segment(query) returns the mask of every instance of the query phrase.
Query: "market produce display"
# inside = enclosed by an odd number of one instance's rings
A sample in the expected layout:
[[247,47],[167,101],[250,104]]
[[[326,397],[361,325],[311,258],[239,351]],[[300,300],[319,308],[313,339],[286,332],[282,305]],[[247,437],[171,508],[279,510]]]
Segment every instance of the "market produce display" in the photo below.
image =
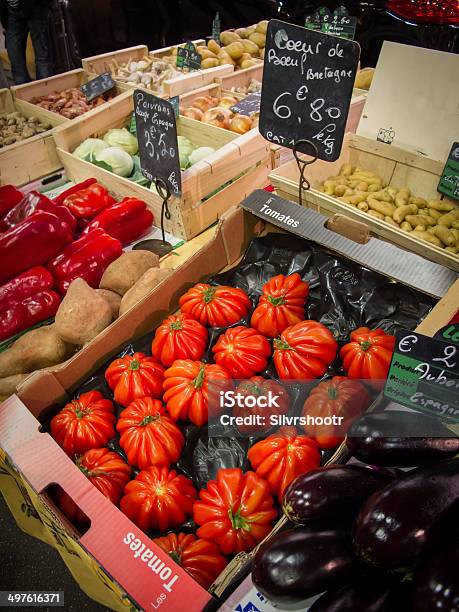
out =
[[171,54],[170,58],[159,59],[151,56],[146,56],[139,60],[130,60],[125,63],[118,63],[115,59],[107,64],[113,78],[119,82],[134,86],[140,86],[156,93],[164,93],[164,81],[181,76],[183,74],[173,62],[173,57]]
[[7,146],[30,138],[38,134],[42,134],[51,128],[51,125],[42,121],[35,117],[27,117],[23,115],[18,111],[8,113],[0,114],[0,149]]
[[59,92],[55,92],[42,96],[32,98],[30,102],[44,109],[58,114],[69,119],[73,119],[99,106],[112,99],[115,94],[109,91],[89,101],[81,89],[77,88],[70,88]]
[[248,86],[231,86],[230,91],[240,94],[248,95],[253,93],[257,93],[261,92],[262,88],[262,82],[254,78],[252,78]]
[[140,398],[147,397],[160,398],[162,395],[162,387],[164,376],[164,368],[152,358],[140,353],[134,353],[132,356],[128,355],[112,362],[105,372],[105,378],[108,384],[114,393],[115,401],[124,406],[128,406],[133,401]]
[[194,99],[191,105],[180,110],[182,115],[211,125],[232,131],[242,135],[258,125],[258,114],[249,116],[232,112],[231,107],[238,103],[239,99],[230,95],[226,95],[219,98],[211,96],[199,96]]
[[406,232],[418,239],[445,249],[449,252],[455,254],[459,253],[459,208],[451,202],[437,199],[427,199],[414,195],[408,187],[397,188],[386,185],[385,181],[375,173],[350,164],[344,164],[341,168],[338,175],[331,177],[318,186],[318,190],[329,196],[335,197],[340,201]]

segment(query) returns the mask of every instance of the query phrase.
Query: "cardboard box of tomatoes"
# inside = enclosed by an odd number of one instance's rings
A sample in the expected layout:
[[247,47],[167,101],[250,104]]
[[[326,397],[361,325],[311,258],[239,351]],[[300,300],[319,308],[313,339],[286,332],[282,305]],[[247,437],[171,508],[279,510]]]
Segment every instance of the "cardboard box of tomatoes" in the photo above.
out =
[[[272,451],[270,438],[239,437],[233,427],[206,426],[209,400],[213,404],[209,380],[224,386],[236,379],[250,379],[258,385],[282,385],[283,379],[325,378],[349,372],[349,356],[355,327],[385,328],[376,337],[389,347],[391,333],[402,325],[430,336],[453,318],[459,301],[459,285],[445,269],[377,240],[360,246],[324,227],[325,218],[312,211],[303,210],[263,192],[226,213],[208,242],[146,298],[87,346],[62,368],[33,375],[16,395],[5,402],[0,410],[0,486],[20,527],[55,546],[84,591],[109,608],[180,609],[185,603],[192,611],[220,605],[247,573],[251,550],[272,532],[281,513],[276,499],[290,478],[287,469],[280,476],[260,465]],[[340,439],[330,442],[331,451],[298,431],[276,441],[282,447],[292,436],[302,451],[298,469],[305,470],[329,459]],[[312,336],[321,346],[315,362],[301,366],[301,343]],[[243,359],[234,359],[228,346],[248,347]],[[286,293],[293,299],[292,308],[276,311]],[[359,329],[365,343],[375,338],[375,332]],[[285,359],[286,344],[297,356],[296,360]],[[294,400],[301,406],[305,399],[301,394]]]

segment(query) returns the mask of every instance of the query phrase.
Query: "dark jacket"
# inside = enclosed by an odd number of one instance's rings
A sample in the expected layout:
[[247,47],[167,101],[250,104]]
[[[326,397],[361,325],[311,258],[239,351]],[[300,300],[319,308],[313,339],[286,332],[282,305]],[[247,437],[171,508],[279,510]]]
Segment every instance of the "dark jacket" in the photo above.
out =
[[[37,5],[45,7],[50,5],[53,0],[20,0],[20,8],[25,17],[29,17]],[[8,4],[6,0],[0,0],[0,20],[4,28],[8,27],[7,26],[8,14]]]

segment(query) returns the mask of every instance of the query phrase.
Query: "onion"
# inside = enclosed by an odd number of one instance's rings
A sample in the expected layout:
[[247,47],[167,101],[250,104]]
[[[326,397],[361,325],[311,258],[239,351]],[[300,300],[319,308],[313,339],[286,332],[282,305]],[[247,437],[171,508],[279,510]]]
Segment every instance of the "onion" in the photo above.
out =
[[198,109],[202,111],[204,113],[209,109],[215,106],[215,104],[214,99],[210,96],[199,96],[193,100],[192,105],[193,107]]
[[250,117],[241,114],[237,114],[231,121],[229,129],[234,132],[241,134],[243,134],[252,129],[252,121]]
[[218,106],[219,106],[223,108],[229,108],[234,105],[237,104],[238,100],[237,98],[230,96],[225,96],[219,99]]
[[181,113],[183,116],[191,118],[196,120],[201,121],[203,116],[203,112],[199,109],[192,106],[183,110]]
[[209,111],[205,112],[202,118],[202,122],[216,126],[225,129],[229,129],[230,124],[233,113],[225,108],[217,107],[207,110]]

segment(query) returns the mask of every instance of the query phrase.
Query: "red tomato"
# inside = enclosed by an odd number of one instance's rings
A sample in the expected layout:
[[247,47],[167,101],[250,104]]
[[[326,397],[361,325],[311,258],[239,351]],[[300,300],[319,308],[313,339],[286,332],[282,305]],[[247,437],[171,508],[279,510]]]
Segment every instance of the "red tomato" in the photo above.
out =
[[170,316],[157,328],[154,339],[152,343],[152,355],[165,367],[171,366],[174,361],[178,359],[187,359],[198,360],[202,358],[206,349],[208,338],[208,331],[204,326],[191,316],[186,314],[181,314],[177,316]]
[[223,285],[219,286],[212,286],[208,284],[198,283],[182,296],[179,301],[181,312],[190,314],[203,325],[214,327],[226,327],[235,323],[247,315],[252,305],[250,299],[246,293],[241,289]]
[[321,456],[317,443],[309,437],[297,434],[295,427],[284,427],[274,434],[252,446],[248,453],[248,459],[258,475],[269,483],[270,494],[278,496],[280,503],[287,487],[296,477],[320,466]]
[[198,361],[184,360],[178,360],[165,372],[164,387],[164,400],[168,412],[175,421],[187,419],[196,425],[200,426],[207,422],[209,401],[212,402],[213,417],[221,412],[219,390],[228,390],[232,386],[230,374],[219,365],[213,364],[209,365]]
[[344,417],[340,425],[304,425],[304,432],[315,439],[321,449],[328,449],[337,447],[344,439],[345,433],[352,422],[364,412],[372,401],[364,385],[355,380],[340,376],[336,376],[329,380],[319,383],[311,392],[304,404],[302,414],[305,418],[306,416],[327,418]]
[[171,533],[164,537],[156,538],[152,541],[161,548],[197,582],[205,589],[207,590],[214,581],[226,566],[228,562],[221,552],[218,546],[212,542],[202,539],[198,539],[192,534],[178,533],[180,534]]
[[370,330],[368,327],[360,327],[352,332],[350,338],[350,342],[341,348],[340,354],[343,364],[343,369],[350,378],[359,379],[385,380],[388,374],[395,345],[395,336],[387,334],[381,329]]
[[[277,398],[274,402],[278,405],[276,407],[273,402],[271,406],[264,407],[257,405],[250,407],[236,405],[233,409],[233,416],[240,417],[247,417],[251,416],[256,418],[258,414],[260,418],[255,420],[263,420],[263,424],[247,424],[237,425],[238,430],[242,433],[250,434],[257,433],[263,433],[269,430],[272,426],[270,420],[271,415],[282,415],[288,412],[290,405],[290,397],[287,390],[283,386],[273,379],[266,379],[260,376],[254,376],[248,380],[244,381],[237,387],[236,395],[241,394],[246,402],[248,397],[252,398],[269,398],[270,392],[272,397]],[[244,400],[240,400],[242,405]]]
[[[117,453],[112,452],[105,448],[88,450],[83,456],[77,458],[76,465],[97,489],[115,505],[118,505],[125,486],[130,479],[131,473],[131,469]],[[90,522],[87,517],[74,502],[70,496],[61,489],[59,489],[58,496],[58,502],[60,507],[69,520],[85,524]]]
[[182,475],[178,475],[174,470],[170,470],[166,467],[152,466],[142,471],[135,478],[126,485],[123,497],[120,502],[120,508],[136,525],[146,533],[151,530],[163,532],[183,524],[193,512],[193,504],[196,497],[196,492],[191,480]]
[[309,283],[302,281],[299,273],[294,273],[288,276],[278,275],[272,278],[262,287],[262,295],[252,315],[250,325],[267,337],[277,337],[288,327],[305,320],[305,306],[309,293]]
[[164,375],[164,368],[151,357],[147,357],[144,353],[137,352],[132,355],[127,355],[121,358],[115,360],[110,364],[105,373],[105,378],[109,386],[114,393],[115,401],[123,406],[127,406],[136,399],[144,397],[150,397],[158,399],[162,398],[162,387]]
[[217,364],[223,366],[233,378],[238,379],[248,378],[265,369],[271,354],[271,348],[269,343],[266,338],[253,329],[243,326],[237,326],[226,330],[224,334],[220,335],[212,350],[214,354],[214,359]]
[[268,483],[250,471],[244,474],[239,468],[219,469],[216,479],[208,482],[206,489],[202,489],[199,494],[199,501],[195,501],[193,513],[195,522],[200,526],[197,532],[197,536],[215,542],[219,545],[224,554],[229,554],[251,550],[271,532],[272,524],[277,514],[273,504],[273,499],[268,490]]
[[99,391],[90,391],[82,394],[79,398],[68,403],[51,421],[50,427],[52,436],[68,455],[72,457],[77,454],[81,454],[91,449],[99,448],[107,444],[115,435],[114,425],[116,421],[113,402],[104,398]]
[[324,375],[329,365],[334,361],[338,346],[332,334],[325,326],[318,322],[307,320],[285,329],[279,339],[274,340],[274,363],[278,374],[281,379],[305,380],[318,378]]
[[160,401],[145,397],[134,401],[125,409],[121,413],[116,427],[121,436],[119,443],[127,456],[129,463],[141,469],[145,469],[152,465],[164,466],[168,467],[179,459],[185,442],[182,432],[173,420],[167,415]]

